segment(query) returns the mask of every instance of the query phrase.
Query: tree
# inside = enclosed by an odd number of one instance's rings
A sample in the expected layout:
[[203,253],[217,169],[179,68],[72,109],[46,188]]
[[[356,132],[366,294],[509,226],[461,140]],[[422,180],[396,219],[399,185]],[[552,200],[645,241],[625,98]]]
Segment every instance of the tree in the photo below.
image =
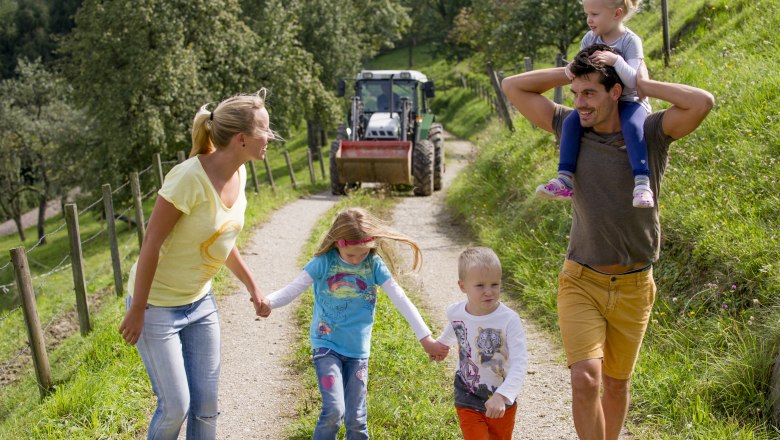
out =
[[240,19],[240,10],[237,0],[217,0],[206,2],[194,2],[183,0],[141,0],[130,2],[122,0],[85,0],[75,17],[76,27],[62,42],[65,72],[74,89],[74,96],[94,121],[99,144],[89,155],[87,163],[93,170],[86,189],[98,189],[102,183],[111,182],[119,175],[146,168],[154,152],[170,157],[178,150],[190,151],[190,123],[198,107],[208,102],[215,102],[237,93],[255,91],[257,86],[257,69],[262,62],[257,36]]
[[455,20],[450,34],[452,39],[459,44],[469,46],[485,60],[490,60],[498,65],[516,62],[524,56],[536,56],[539,51],[548,48],[553,48],[566,57],[569,46],[580,39],[587,29],[580,2],[553,0],[496,0],[476,3],[470,8],[462,10]]
[[0,84],[0,96],[3,102],[2,117],[4,123],[0,129],[0,136],[4,141],[4,154],[2,158],[2,185],[4,189],[3,212],[14,219],[21,238],[24,241],[24,234],[20,220],[22,211],[30,207],[30,198],[34,196],[39,209],[38,222],[38,237],[41,241],[45,235],[44,226],[46,204],[61,186],[71,182],[78,175],[69,164],[75,150],[72,143],[80,135],[79,130],[84,126],[82,114],[68,104],[69,88],[62,78],[45,68],[40,59],[32,62],[20,58],[17,65],[16,78],[3,80]]

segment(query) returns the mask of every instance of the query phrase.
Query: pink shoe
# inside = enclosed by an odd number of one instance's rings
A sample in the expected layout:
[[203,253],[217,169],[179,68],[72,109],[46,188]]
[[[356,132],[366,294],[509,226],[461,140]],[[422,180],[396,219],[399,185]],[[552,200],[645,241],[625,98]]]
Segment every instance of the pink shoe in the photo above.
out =
[[638,185],[634,187],[633,196],[633,207],[638,208],[653,208],[654,204],[653,193],[649,186],[645,185]]
[[538,197],[549,200],[570,200],[573,194],[573,190],[565,185],[559,178],[552,178],[547,184],[539,185],[536,189],[535,193]]

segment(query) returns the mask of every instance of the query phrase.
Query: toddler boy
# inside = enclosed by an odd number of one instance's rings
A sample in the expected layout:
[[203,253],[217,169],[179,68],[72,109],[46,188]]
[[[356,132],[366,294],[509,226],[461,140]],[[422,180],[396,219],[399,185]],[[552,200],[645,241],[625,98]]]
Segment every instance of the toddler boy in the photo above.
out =
[[494,251],[486,247],[473,247],[462,252],[459,258],[459,287],[466,294],[467,300],[449,306],[447,312],[449,323],[437,342],[452,347],[457,341],[459,360],[454,382],[454,400],[464,440],[479,439],[511,439],[517,406],[515,400],[521,390],[527,371],[528,364],[524,329],[518,314],[499,301],[502,273],[501,263]]

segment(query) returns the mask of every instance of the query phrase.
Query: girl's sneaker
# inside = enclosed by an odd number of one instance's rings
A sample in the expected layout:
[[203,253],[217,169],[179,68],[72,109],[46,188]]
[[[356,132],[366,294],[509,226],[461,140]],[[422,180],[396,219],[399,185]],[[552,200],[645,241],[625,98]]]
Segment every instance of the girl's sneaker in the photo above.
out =
[[536,189],[535,195],[541,198],[551,200],[571,200],[573,193],[573,189],[569,187],[557,177],[550,180],[547,184],[539,185]]
[[654,208],[653,192],[648,185],[638,185],[634,187],[633,196],[633,207],[638,208]]

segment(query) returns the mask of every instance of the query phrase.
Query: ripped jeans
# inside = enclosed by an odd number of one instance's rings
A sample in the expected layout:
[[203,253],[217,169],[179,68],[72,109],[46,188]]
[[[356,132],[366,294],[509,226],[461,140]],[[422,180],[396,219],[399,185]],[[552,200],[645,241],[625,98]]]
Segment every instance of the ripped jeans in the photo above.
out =
[[313,351],[313,359],[322,398],[322,407],[313,436],[313,440],[335,440],[343,418],[345,423],[347,440],[359,440],[368,439],[366,397],[368,374],[368,358],[354,358],[343,356],[328,348],[318,348]]
[[[218,414],[218,384],[220,372],[220,329],[216,304],[211,292],[200,300],[183,306],[163,307],[148,305],[145,312],[144,325],[137,347],[146,368],[158,405],[150,423],[147,438],[157,440],[177,439],[183,423],[187,419],[186,439],[216,439],[216,422]],[[128,307],[131,300],[128,295]]]

